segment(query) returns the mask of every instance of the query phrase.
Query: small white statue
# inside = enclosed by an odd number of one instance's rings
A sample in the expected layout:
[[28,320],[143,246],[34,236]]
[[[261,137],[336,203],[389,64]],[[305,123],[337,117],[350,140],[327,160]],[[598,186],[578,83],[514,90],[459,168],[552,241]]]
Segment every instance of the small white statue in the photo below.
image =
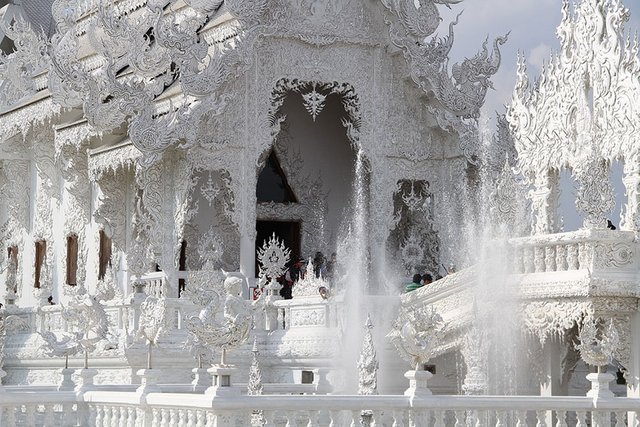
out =
[[188,330],[195,336],[193,340],[209,347],[222,347],[221,365],[226,365],[225,357],[227,349],[233,348],[242,344],[248,339],[252,325],[252,317],[250,304],[241,298],[243,282],[242,278],[230,276],[224,280],[224,287],[225,295],[223,310],[219,310],[221,303],[219,296],[213,298],[207,306],[196,316],[191,317],[188,321]]

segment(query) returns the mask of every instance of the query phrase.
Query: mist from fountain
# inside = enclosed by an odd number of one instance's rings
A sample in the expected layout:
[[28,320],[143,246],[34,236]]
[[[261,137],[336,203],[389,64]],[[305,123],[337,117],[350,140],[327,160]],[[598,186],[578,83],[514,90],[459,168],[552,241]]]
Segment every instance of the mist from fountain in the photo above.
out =
[[343,383],[340,391],[349,394],[355,394],[358,386],[358,379],[356,365],[359,356],[363,333],[362,325],[366,316],[364,304],[369,284],[368,263],[368,239],[367,220],[368,216],[367,181],[367,164],[362,150],[358,148],[354,165],[353,195],[351,205],[351,215],[350,222],[338,244],[337,252],[340,268],[345,274],[340,278],[343,294],[343,305],[341,326],[343,334],[340,349],[341,353],[334,360],[339,371],[344,372]]
[[502,164],[491,164],[497,161],[486,153],[491,153],[493,140],[487,136],[489,132],[482,132],[482,156],[479,161],[477,181],[469,184],[469,190],[465,201],[463,226],[464,234],[464,257],[475,269],[476,283],[473,289],[473,308],[471,312],[471,325],[463,344],[465,357],[467,375],[462,387],[466,394],[516,394],[526,388],[527,358],[519,315],[519,285],[512,271],[513,260],[509,239],[520,235],[528,226],[523,202],[518,204],[518,194],[510,194],[511,206],[502,206],[498,191],[504,191],[504,181],[513,178],[513,172],[502,157]]

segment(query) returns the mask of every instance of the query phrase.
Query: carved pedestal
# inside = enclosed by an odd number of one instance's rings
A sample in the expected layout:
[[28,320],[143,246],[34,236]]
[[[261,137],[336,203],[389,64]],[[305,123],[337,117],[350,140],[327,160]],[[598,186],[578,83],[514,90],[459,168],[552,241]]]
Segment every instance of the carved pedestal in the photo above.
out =
[[210,376],[207,369],[203,368],[195,368],[191,370],[193,374],[192,389],[195,392],[201,391],[206,388],[212,385]]
[[614,397],[614,393],[609,389],[609,383],[615,379],[614,375],[607,373],[591,373],[586,376],[587,380],[591,381],[592,386],[590,391],[587,394],[588,397],[597,398],[610,398]]
[[329,381],[327,377],[331,370],[324,368],[319,368],[314,370],[314,382],[316,386],[316,391],[319,393],[325,393],[327,394],[333,392],[333,386]]
[[215,396],[240,396],[240,388],[232,386],[231,377],[237,370],[233,365],[214,365],[206,371],[212,376],[212,386],[208,388],[205,392],[206,395]]
[[428,380],[434,375],[427,371],[422,371],[412,370],[406,372],[404,376],[409,380],[409,387],[404,393],[405,396],[415,397],[416,396],[429,396],[433,394],[429,389],[427,385]]
[[468,371],[465,377],[462,389],[466,395],[481,395],[486,394],[487,388],[487,378],[484,372],[481,368],[477,367],[471,367]]
[[136,394],[143,395],[151,393],[157,393],[161,392],[161,390],[157,383],[159,372],[153,369],[141,369],[136,372],[137,375],[141,377],[141,384],[136,390]]
[[77,392],[83,392],[88,391],[94,388],[94,377],[97,375],[98,371],[97,369],[92,369],[86,368],[80,370],[79,375],[80,373],[80,383],[73,389]]
[[64,368],[59,371],[62,376],[62,379],[57,388],[60,391],[67,391],[74,390],[75,384],[72,379],[72,376],[75,370],[68,368]]
[[278,291],[270,290],[268,295],[264,304],[264,309],[265,331],[271,331],[279,329],[278,324],[278,307],[274,306],[273,302],[283,299],[275,293]]

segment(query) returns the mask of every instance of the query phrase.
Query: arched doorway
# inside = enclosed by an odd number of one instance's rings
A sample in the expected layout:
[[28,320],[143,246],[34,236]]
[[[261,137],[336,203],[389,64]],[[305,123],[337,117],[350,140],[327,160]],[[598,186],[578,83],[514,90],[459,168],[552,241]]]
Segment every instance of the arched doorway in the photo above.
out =
[[273,125],[278,132],[272,146],[263,156],[264,165],[259,172],[256,190],[257,205],[256,214],[256,250],[274,231],[292,251],[292,257],[312,257],[318,250],[327,256],[334,252],[341,231],[347,227],[350,216],[356,155],[356,137],[359,126],[358,101],[352,87],[348,84],[308,82],[284,79],[277,83],[272,96],[272,109]]

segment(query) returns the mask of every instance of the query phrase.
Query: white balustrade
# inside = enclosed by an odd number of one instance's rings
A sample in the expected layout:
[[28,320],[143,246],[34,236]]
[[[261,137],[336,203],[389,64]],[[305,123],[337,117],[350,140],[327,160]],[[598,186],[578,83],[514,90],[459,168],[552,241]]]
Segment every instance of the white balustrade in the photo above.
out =
[[396,395],[376,396],[336,395],[270,395],[217,398],[201,394],[175,393],[153,393],[142,396],[134,392],[90,391],[77,396],[68,392],[4,392],[0,401],[0,425],[67,426],[86,425],[105,426],[218,426],[253,425],[278,426],[361,426],[361,419],[369,426],[420,426],[447,427],[472,425],[477,426],[544,426],[551,415],[555,426],[586,426],[613,427],[626,426],[629,414],[640,414],[640,398],[547,397],[533,396],[410,396]]
[[512,246],[514,273],[519,274],[583,270],[600,271],[614,270],[619,271],[636,271],[639,264],[640,247],[634,240],[634,232],[584,229],[573,232],[544,235],[539,235],[509,240]]
[[139,281],[145,284],[144,293],[149,296],[160,298],[167,295],[166,280],[166,276],[164,272],[160,271],[161,272],[154,272],[145,274],[140,277]]

